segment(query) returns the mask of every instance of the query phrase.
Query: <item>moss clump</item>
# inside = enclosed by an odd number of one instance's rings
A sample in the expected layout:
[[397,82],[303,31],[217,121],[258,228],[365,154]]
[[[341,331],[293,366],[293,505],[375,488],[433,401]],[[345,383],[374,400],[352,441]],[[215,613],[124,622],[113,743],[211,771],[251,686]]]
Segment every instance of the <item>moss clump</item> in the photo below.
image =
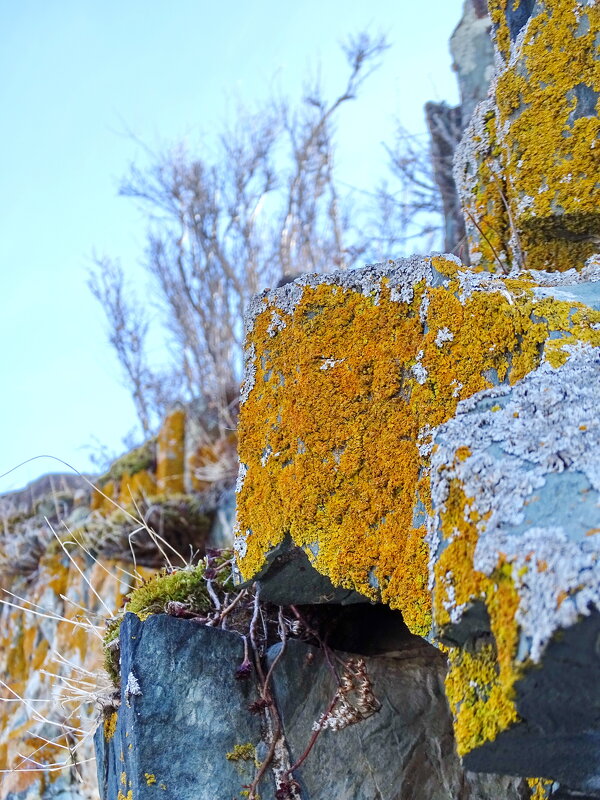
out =
[[184,603],[199,612],[207,611],[210,606],[210,600],[206,589],[205,574],[205,564],[187,568],[170,572],[163,570],[133,591],[129,597],[125,607],[126,612],[135,613],[142,621],[154,614],[164,612],[166,605],[170,602],[177,602]]
[[100,479],[101,483],[108,481],[120,481],[125,475],[132,476],[139,472],[146,470],[155,471],[156,467],[156,438],[152,438],[140,446],[126,453],[113,462],[105,476]]
[[134,613],[143,621],[153,614],[168,612],[170,604],[176,603],[180,616],[203,615],[213,608],[212,602],[207,588],[207,579],[211,579],[214,589],[223,592],[230,591],[234,589],[231,571],[227,566],[232,556],[230,551],[223,550],[208,557],[199,565],[189,565],[181,569],[162,570],[142,583],[129,594],[120,615],[107,622],[104,639],[105,659],[105,667],[114,684],[119,685],[119,659],[118,640],[122,619],[127,612]]

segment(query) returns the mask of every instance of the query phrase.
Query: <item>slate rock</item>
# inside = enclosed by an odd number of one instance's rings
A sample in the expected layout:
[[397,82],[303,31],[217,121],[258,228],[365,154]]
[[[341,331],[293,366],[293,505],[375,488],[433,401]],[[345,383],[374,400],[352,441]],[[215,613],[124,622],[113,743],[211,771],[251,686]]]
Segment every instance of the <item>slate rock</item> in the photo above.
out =
[[[101,800],[121,800],[131,792],[135,800],[174,798],[178,800],[228,800],[240,796],[242,785],[250,782],[254,772],[254,762],[227,760],[236,745],[255,744],[260,740],[260,719],[249,713],[247,706],[254,700],[253,681],[237,681],[234,672],[243,659],[243,641],[238,634],[163,615],[152,616],[142,623],[134,614],[127,614],[121,628],[122,698],[115,735],[107,743],[101,725],[95,737]],[[260,792],[265,800],[272,797],[267,787]]]
[[[515,800],[529,796],[521,781],[508,777],[469,774],[463,770],[455,750],[450,711],[444,693],[445,659],[436,649],[415,637],[410,645],[392,657],[366,657],[365,661],[375,694],[382,706],[380,711],[367,719],[338,731],[327,729],[321,732],[311,753],[294,775],[301,785],[302,797],[311,800],[418,800]],[[335,690],[334,680],[321,651],[296,640],[290,640],[273,674],[273,689],[281,714],[292,763],[301,757],[311,737],[313,725],[329,705]],[[268,651],[271,663],[282,646],[277,644]]]

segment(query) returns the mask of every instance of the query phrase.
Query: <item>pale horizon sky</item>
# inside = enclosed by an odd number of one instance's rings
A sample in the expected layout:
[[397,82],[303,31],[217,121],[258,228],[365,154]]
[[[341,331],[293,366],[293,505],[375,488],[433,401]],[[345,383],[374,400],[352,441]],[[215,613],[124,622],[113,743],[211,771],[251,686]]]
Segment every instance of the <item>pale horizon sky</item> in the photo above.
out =
[[[333,94],[345,78],[345,64],[338,42],[363,29],[385,33],[392,45],[378,71],[364,85],[358,101],[344,108],[338,120],[341,177],[356,186],[368,188],[385,164],[382,142],[391,140],[396,116],[415,134],[424,131],[422,106],[429,100],[459,101],[447,42],[461,15],[462,0],[429,0],[425,18],[412,3],[387,0],[288,3],[272,0],[233,1],[215,5],[204,0],[54,0],[0,0],[0,103],[4,123],[0,132],[0,331],[3,389],[0,399],[0,475],[35,455],[48,454],[64,459],[82,472],[94,471],[87,448],[97,441],[116,454],[124,450],[122,439],[136,425],[132,402],[121,384],[118,365],[106,340],[103,314],[85,285],[93,251],[121,259],[134,280],[144,280],[139,265],[145,242],[145,223],[130,199],[118,197],[118,186],[130,163],[144,155],[135,138],[156,149],[185,139],[191,149],[224,120],[228,109],[239,98],[251,104],[268,95],[273,84],[292,98],[301,98],[302,79],[319,64],[325,87]],[[67,471],[58,463],[44,458],[0,478],[0,492],[17,489],[44,473]]]

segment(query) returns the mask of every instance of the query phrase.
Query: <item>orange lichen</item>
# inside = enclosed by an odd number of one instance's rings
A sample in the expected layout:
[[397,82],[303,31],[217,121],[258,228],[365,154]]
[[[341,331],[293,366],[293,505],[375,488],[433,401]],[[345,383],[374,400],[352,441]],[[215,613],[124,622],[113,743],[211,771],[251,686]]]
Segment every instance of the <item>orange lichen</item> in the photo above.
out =
[[185,426],[186,415],[184,410],[179,408],[171,412],[165,420],[158,435],[157,442],[157,462],[156,475],[158,492],[173,494],[182,494],[185,490],[184,478]]
[[552,779],[536,778],[528,778],[527,783],[531,791],[530,800],[547,800],[551,795],[551,791],[554,783]]
[[[466,606],[475,601],[483,602],[488,612],[493,643],[472,654],[455,649],[450,651],[450,669],[447,680],[447,691],[455,716],[455,732],[458,750],[461,755],[489,740],[519,719],[515,704],[515,684],[522,673],[522,666],[515,663],[519,634],[516,614],[519,604],[519,596],[514,585],[511,565],[499,557],[497,567],[489,577],[474,569],[474,555],[479,536],[479,524],[486,524],[473,509],[459,482],[455,479],[450,482],[444,509],[440,513],[442,534],[448,541],[436,563],[435,618],[438,628],[442,629],[450,623],[450,607]],[[459,448],[454,457],[459,460]]]
[[[147,470],[142,470],[132,475],[124,473],[119,483],[119,487],[118,504],[123,507],[130,507],[133,502],[137,502],[143,498],[148,498],[157,494],[157,483],[156,478],[152,473]],[[107,509],[109,512],[115,510],[114,505],[111,509]]]
[[[240,415],[240,460],[248,469],[238,500],[238,519],[246,550],[239,563],[243,577],[249,580],[264,566],[266,554],[289,534],[295,543],[304,548],[315,567],[339,586],[356,589],[367,597],[380,599],[401,611],[412,632],[423,634],[430,628],[431,608],[427,582],[428,551],[424,542],[428,456],[420,454],[419,443],[427,443],[427,432],[452,417],[459,401],[500,381],[516,382],[541,363],[546,346],[550,357],[576,339],[600,343],[599,314],[581,304],[535,297],[533,276],[491,281],[487,289],[462,296],[457,263],[436,256],[430,263],[449,279],[446,286],[427,287],[424,280],[415,286],[412,302],[396,302],[385,280],[370,296],[332,284],[305,287],[301,298],[291,314],[269,304],[257,315],[249,342],[257,354],[255,383]],[[449,529],[471,526],[472,534],[459,537],[443,558],[463,565],[456,586],[465,601],[479,590],[477,576],[472,575],[472,552],[476,543],[475,517],[463,514],[464,498],[453,523],[445,522]],[[286,323],[273,333],[272,316],[274,310]],[[565,331],[565,338],[548,340],[554,330]],[[419,317],[426,307],[425,325]]]
[[499,733],[518,720],[512,699],[508,698],[504,689],[499,680],[495,648],[490,644],[484,644],[472,652],[458,648],[449,648],[449,670],[445,683],[447,697],[454,715],[454,728],[458,753],[462,756],[484,742],[494,740]]
[[560,270],[583,266],[585,260],[597,250],[597,238],[600,233],[599,197],[600,150],[597,146],[600,131],[599,108],[579,110],[578,91],[585,87],[591,98],[600,91],[600,65],[595,38],[600,27],[600,6],[592,4],[583,7],[574,0],[558,0],[544,4],[529,21],[518,54],[511,53],[511,40],[506,14],[508,0],[491,0],[490,11],[495,26],[497,46],[506,64],[499,72],[495,95],[498,111],[497,130],[503,131],[499,138],[508,199],[527,267]]
[[115,734],[118,720],[118,714],[115,710],[106,715],[103,722],[103,733],[105,741],[107,742],[111,741]]

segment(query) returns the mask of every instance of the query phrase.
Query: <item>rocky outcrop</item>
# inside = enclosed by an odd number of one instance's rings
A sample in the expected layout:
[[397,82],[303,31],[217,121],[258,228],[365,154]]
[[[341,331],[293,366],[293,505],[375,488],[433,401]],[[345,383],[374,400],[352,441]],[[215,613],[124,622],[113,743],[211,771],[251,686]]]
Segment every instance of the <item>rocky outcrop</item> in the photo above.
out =
[[[108,717],[96,734],[99,783],[103,800],[155,798],[161,789],[179,800],[211,800],[216,797],[238,797],[249,786],[268,748],[263,739],[259,717],[247,708],[259,695],[253,681],[235,680],[235,668],[244,658],[243,640],[238,634],[163,615],[149,617],[144,623],[130,613],[121,627],[121,705],[118,713]],[[278,746],[287,750],[290,765],[307,756],[294,775],[301,797],[322,800],[330,798],[372,800],[433,800],[451,797],[463,800],[517,800],[529,794],[519,780],[465,773],[454,748],[451,718],[443,687],[446,659],[416,637],[407,637],[400,652],[361,658],[378,710],[360,722],[336,728],[331,717],[309,753],[305,754],[317,722],[325,713],[338,686],[321,650],[294,639],[272,647],[266,653],[266,667],[273,666],[273,693],[283,725]],[[277,791],[277,775],[268,771],[260,785],[260,797],[267,800],[288,795]],[[329,657],[348,661],[357,656],[333,650]],[[391,759],[390,742],[395,742]]]
[[598,4],[580,0],[511,3],[504,0],[488,2],[493,23],[497,71],[488,98],[476,110],[461,143],[455,167],[455,177],[465,214],[471,263],[493,270],[518,267],[552,270],[579,268],[599,249],[598,183],[599,159],[597,144],[600,121],[597,102],[600,89],[600,62],[597,45],[600,16]]
[[[600,382],[600,276],[595,265],[561,275],[530,271],[500,277],[471,271],[446,257],[392,263],[348,274],[308,277],[256,299],[247,322],[248,360],[240,422],[240,469],[236,547],[241,580],[260,579],[264,593],[280,602],[354,602],[364,598],[398,608],[411,631],[443,646],[451,664],[445,687],[454,713],[458,749],[466,766],[482,771],[554,779],[581,791],[596,791],[599,771],[591,755],[597,741],[598,707],[584,687],[591,684],[600,600],[596,531],[600,529],[594,399]],[[574,759],[576,749],[589,754],[583,765]],[[309,574],[311,568],[330,582],[330,588]],[[586,713],[566,713],[582,704]]]
[[458,144],[477,104],[485,99],[494,70],[494,52],[490,36],[491,24],[486,0],[465,0],[461,19],[450,39],[450,49],[460,94],[460,105],[453,107],[444,102],[428,102],[425,106],[425,117],[430,136],[432,174],[440,195],[444,221],[444,252],[458,254],[464,261],[467,257],[465,222],[453,172],[453,161]]
[[105,619],[113,617],[136,582],[142,581],[166,562],[185,563],[195,553],[197,559],[209,546],[225,546],[232,541],[231,465],[236,463],[235,443],[229,434],[220,437],[216,428],[201,425],[193,408],[177,409],[167,419],[158,439],[124,455],[101,477],[46,475],[21,491],[0,497],[0,673],[0,796],[5,800],[37,800],[56,797],[62,800],[93,800],[98,797],[92,738],[99,706],[110,706],[114,689],[106,673],[102,639]]

